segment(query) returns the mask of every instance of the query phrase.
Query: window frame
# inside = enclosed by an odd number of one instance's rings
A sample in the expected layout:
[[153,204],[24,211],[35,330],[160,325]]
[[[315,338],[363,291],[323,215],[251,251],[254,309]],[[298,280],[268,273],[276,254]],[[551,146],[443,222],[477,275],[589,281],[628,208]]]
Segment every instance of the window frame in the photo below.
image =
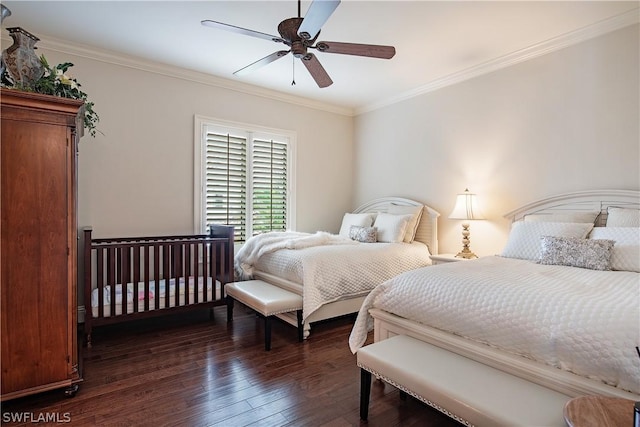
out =
[[[297,136],[295,131],[266,127],[253,124],[230,121],[198,115],[194,115],[194,233],[199,234],[206,232],[206,164],[206,135],[209,129],[213,128],[217,131],[227,132],[233,130],[248,136],[247,164],[246,175],[248,179],[246,196],[247,210],[246,214],[247,218],[246,235],[248,239],[252,234],[252,199],[253,191],[251,179],[253,169],[251,147],[252,139],[285,139],[287,146],[287,194],[286,198],[287,214],[286,229],[295,231],[296,223],[296,191],[295,187],[296,179],[296,142]],[[237,242],[241,244],[245,242]]]

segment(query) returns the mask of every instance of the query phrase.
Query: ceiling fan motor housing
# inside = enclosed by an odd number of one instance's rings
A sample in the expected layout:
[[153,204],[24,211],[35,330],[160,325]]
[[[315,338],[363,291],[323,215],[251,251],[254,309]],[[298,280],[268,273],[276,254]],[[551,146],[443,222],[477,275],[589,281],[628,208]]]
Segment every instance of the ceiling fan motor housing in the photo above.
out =
[[281,36],[287,45],[291,47],[291,50],[294,56],[298,58],[303,58],[307,53],[307,48],[313,45],[320,32],[319,32],[311,39],[303,38],[298,34],[298,30],[303,21],[303,18],[298,17],[296,18],[290,18],[282,21],[278,26],[278,31]]

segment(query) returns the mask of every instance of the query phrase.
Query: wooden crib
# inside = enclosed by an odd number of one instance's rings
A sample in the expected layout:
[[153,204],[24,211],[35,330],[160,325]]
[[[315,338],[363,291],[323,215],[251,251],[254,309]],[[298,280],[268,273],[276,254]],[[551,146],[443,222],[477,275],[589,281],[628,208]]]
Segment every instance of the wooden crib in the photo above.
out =
[[91,346],[92,327],[171,313],[222,305],[226,304],[224,288],[225,284],[234,281],[233,259],[234,251],[234,227],[211,225],[209,235],[196,235],[92,239],[92,228],[83,228],[84,244],[84,292],[85,308],[84,331],[87,347]]

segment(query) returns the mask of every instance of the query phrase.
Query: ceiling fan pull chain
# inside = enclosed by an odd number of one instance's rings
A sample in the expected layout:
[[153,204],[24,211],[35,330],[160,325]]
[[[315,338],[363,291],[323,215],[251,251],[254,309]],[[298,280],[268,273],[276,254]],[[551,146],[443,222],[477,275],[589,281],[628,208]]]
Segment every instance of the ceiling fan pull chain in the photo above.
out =
[[293,86],[296,85],[295,78],[295,57],[292,57],[292,81],[291,85]]

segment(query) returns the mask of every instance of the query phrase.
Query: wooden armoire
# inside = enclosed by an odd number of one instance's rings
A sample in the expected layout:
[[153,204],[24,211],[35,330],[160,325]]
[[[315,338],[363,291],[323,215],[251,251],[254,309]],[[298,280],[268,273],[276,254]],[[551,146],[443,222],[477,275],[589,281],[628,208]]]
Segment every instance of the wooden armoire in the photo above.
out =
[[1,229],[0,265],[1,347],[1,401],[59,388],[71,396],[75,393],[81,380],[77,336],[77,232],[76,205],[77,183],[76,170],[78,141],[83,131],[82,101],[0,88],[1,118]]

